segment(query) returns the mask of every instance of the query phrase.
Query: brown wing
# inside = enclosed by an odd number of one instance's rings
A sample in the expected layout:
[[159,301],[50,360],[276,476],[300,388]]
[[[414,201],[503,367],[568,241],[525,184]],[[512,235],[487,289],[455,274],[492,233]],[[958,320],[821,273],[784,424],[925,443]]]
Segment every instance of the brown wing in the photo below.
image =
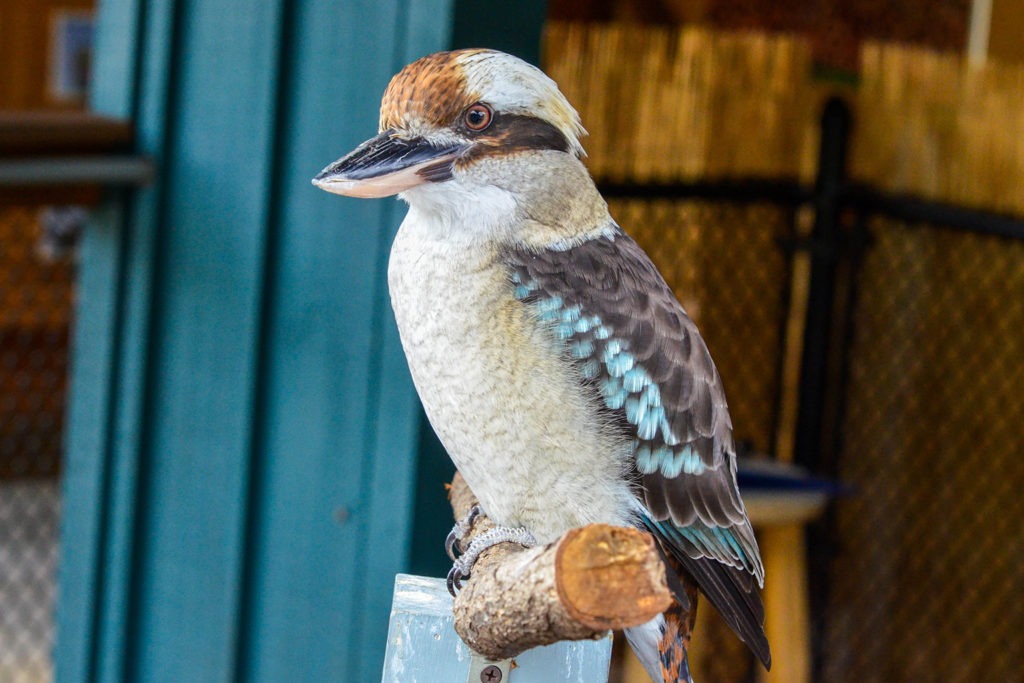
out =
[[738,492],[732,428],[722,383],[702,337],[644,251],[617,227],[612,233],[564,250],[520,250],[507,255],[516,297],[534,309],[540,323],[549,325],[606,411],[610,421],[622,427],[633,440],[633,459],[646,516],[644,522],[683,564],[738,633],[765,662],[769,658],[763,632],[763,610],[753,582],[763,583],[763,569],[754,535]]

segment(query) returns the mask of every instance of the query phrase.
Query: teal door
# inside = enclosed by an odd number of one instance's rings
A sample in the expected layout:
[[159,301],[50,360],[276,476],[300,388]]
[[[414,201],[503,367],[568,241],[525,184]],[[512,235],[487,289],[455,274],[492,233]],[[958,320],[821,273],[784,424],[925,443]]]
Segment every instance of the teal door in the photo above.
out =
[[[94,216],[82,248],[64,487],[56,662],[59,681],[371,681],[379,678],[394,574],[414,566],[421,545],[440,559],[443,531],[450,523],[438,479],[438,455],[409,380],[388,304],[384,274],[390,241],[404,210],[398,202],[345,200],[313,189],[309,180],[321,167],[375,131],[379,98],[391,75],[417,56],[455,44],[486,43],[535,58],[544,3],[459,12],[451,0],[302,0],[103,0],[92,91],[95,110],[135,121],[139,150],[156,161],[159,179],[142,192],[112,196]],[[433,483],[416,486],[417,471]],[[519,26],[513,34],[494,27]]]

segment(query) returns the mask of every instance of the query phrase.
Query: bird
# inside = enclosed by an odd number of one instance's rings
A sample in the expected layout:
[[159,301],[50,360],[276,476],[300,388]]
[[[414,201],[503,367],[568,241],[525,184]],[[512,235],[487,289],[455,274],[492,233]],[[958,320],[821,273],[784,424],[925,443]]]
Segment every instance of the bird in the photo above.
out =
[[455,562],[449,580],[457,584],[469,575],[472,561],[487,544],[510,541],[527,545],[550,543],[572,528],[598,522],[647,530],[658,541],[675,601],[672,609],[646,624],[626,630],[626,638],[653,680],[690,680],[684,651],[697,595],[686,587],[696,584],[767,669],[771,660],[758,588],[764,588],[764,567],[736,481],[736,450],[722,381],[701,334],[647,254],[615,221],[585,165],[581,118],[550,77],[523,59],[495,50],[479,48],[432,53],[405,66],[392,78],[382,97],[378,134],[323,169],[312,182],[327,192],[359,198],[400,197],[409,207],[391,246],[387,277],[392,307],[412,379],[432,428],[497,529],[482,541],[479,536]]

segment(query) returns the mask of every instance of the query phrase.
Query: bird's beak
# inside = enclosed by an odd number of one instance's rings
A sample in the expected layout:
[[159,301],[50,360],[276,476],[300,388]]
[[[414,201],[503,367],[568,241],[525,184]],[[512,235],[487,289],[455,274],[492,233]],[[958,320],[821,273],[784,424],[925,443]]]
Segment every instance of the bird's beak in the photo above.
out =
[[419,138],[404,139],[398,136],[394,130],[387,130],[361,144],[347,155],[323,169],[312,181],[314,185],[326,191],[342,195],[364,198],[375,198],[393,195],[429,181],[445,180],[451,177],[451,164],[465,147],[456,143],[441,145]]

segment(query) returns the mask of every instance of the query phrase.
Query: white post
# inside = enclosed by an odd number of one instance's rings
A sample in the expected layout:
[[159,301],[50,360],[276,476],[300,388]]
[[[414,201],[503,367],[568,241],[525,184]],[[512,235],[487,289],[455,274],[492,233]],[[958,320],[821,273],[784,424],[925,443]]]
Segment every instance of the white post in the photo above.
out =
[[969,23],[967,46],[967,56],[969,64],[976,66],[983,65],[987,60],[992,8],[992,0],[972,0]]

